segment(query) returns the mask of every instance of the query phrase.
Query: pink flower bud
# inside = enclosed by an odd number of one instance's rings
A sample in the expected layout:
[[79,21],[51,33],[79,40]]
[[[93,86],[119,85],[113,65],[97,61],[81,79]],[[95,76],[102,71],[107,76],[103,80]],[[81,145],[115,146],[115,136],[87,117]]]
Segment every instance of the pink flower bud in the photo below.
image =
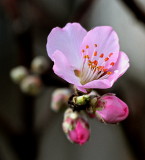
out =
[[119,98],[112,94],[107,94],[98,99],[98,101],[96,113],[97,118],[104,122],[109,123],[117,123],[123,120],[128,116],[129,112],[127,104],[126,104],[121,100]]
[[36,73],[37,74],[42,74],[49,68],[50,64],[49,62],[45,57],[41,56],[38,56],[34,58],[31,63],[31,68],[32,72]]
[[[68,139],[72,142],[82,145],[86,142],[87,142],[90,136],[89,124],[88,123],[86,119],[77,112],[73,112],[72,110],[72,112],[68,114],[67,112],[67,116],[65,115],[63,124],[62,125],[63,129],[66,134]],[[69,109],[68,109],[69,111],[71,110]]]
[[68,104],[68,100],[71,95],[71,91],[69,89],[65,88],[60,88],[55,90],[54,91],[52,95],[51,108],[51,109],[56,112],[60,111],[60,109],[65,108],[66,108],[67,104]]
[[23,79],[20,85],[21,90],[22,92],[27,94],[30,95],[35,96],[39,94],[42,90],[42,83],[41,79],[37,76],[32,75],[28,75],[27,77]]
[[14,83],[15,82],[16,84],[20,84],[25,77],[28,76],[28,72],[26,68],[23,66],[18,66],[14,68],[10,71],[10,76]]

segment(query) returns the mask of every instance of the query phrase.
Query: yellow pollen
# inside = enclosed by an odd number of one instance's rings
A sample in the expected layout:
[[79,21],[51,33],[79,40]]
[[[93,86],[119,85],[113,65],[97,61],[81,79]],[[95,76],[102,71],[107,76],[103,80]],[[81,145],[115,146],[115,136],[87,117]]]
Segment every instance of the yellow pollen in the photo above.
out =
[[106,73],[109,75],[111,75],[113,73],[109,71],[109,72]]
[[89,47],[89,45],[86,45],[86,49],[90,48]]
[[94,56],[97,56],[97,51],[95,51],[94,54]]

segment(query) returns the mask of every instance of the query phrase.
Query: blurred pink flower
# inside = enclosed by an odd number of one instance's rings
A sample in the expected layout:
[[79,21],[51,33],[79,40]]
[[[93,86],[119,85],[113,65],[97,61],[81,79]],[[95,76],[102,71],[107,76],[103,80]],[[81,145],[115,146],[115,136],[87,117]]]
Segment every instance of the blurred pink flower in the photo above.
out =
[[53,69],[56,74],[68,82],[75,85],[77,88],[79,90],[86,93],[86,89],[94,88],[98,88],[103,89],[112,87],[114,83],[121,75],[125,73],[129,66],[129,60],[126,54],[119,50],[119,46],[118,37],[116,33],[112,28],[113,27],[105,26],[96,27],[88,32],[78,23],[69,23],[63,28],[55,27],[48,36],[47,45],[46,44],[48,54],[54,63]]
[[108,123],[117,123],[127,118],[128,114],[129,114],[129,110],[127,104],[125,103],[117,97],[115,95],[111,94],[107,94],[98,99],[98,104],[97,106],[98,108],[96,112],[96,116],[102,121]]

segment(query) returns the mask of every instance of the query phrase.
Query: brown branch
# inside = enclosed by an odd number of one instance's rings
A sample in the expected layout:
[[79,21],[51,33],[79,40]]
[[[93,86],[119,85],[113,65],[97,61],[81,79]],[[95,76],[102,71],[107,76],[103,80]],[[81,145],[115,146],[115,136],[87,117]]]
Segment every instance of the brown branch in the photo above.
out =
[[138,20],[144,24],[145,24],[145,10],[134,0],[121,0],[122,3],[126,5],[125,6],[129,9],[130,9],[130,10]]

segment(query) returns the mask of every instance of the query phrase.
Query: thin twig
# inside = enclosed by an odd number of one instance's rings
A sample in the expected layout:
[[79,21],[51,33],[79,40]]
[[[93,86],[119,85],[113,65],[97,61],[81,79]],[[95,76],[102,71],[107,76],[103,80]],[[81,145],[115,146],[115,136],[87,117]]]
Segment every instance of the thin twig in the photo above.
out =
[[138,1],[132,0],[121,0],[121,2],[122,2],[127,6],[125,7],[129,7],[127,8],[131,10],[129,11],[133,11],[132,12],[137,19],[144,24],[145,24],[145,9],[142,8],[137,2]]

